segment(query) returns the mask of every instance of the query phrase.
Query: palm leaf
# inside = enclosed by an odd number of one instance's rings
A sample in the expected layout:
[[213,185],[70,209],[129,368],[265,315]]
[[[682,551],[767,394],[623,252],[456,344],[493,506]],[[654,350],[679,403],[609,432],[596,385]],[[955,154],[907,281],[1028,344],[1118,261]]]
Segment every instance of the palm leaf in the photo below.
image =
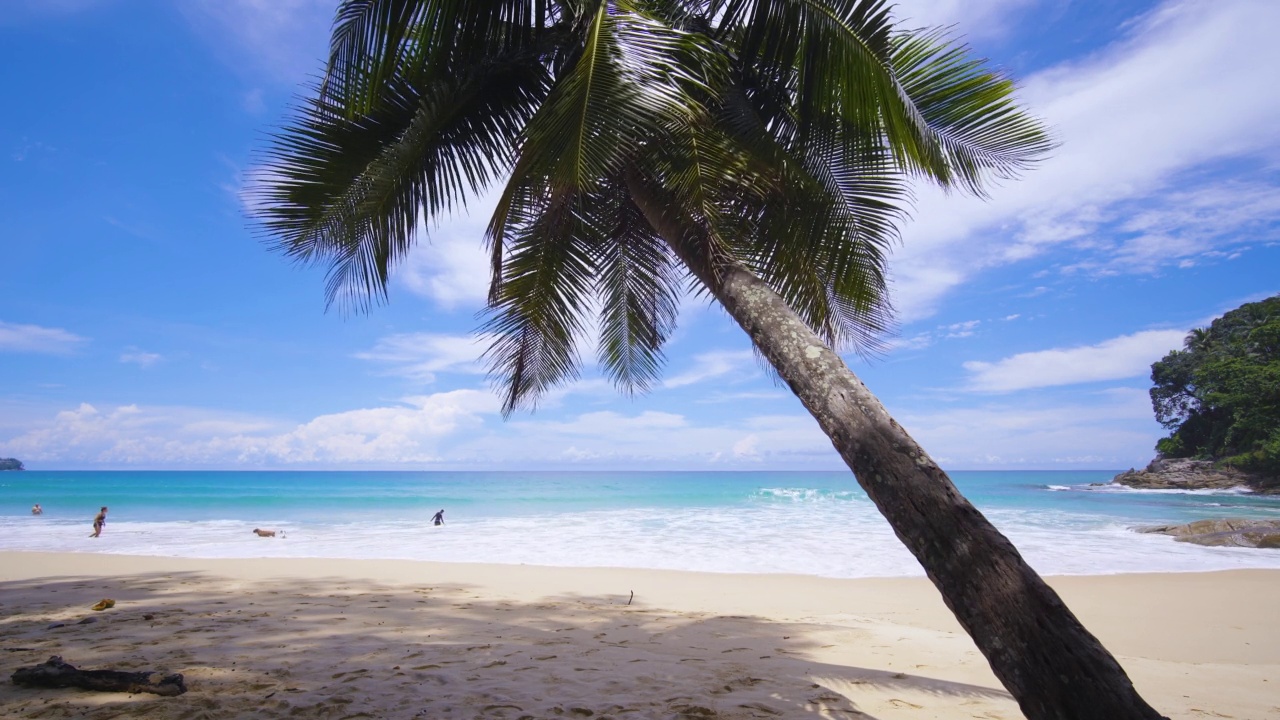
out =
[[579,198],[562,196],[554,200],[520,206],[521,214],[513,213],[508,231],[510,246],[502,271],[503,275],[491,303],[483,330],[496,338],[485,354],[491,376],[502,391],[504,416],[521,407],[534,408],[540,395],[560,382],[578,376],[576,344],[592,293],[593,260],[588,251],[594,240],[582,219]]
[[794,113],[799,142],[830,143],[821,131],[832,128],[827,118],[835,116],[869,136],[882,137],[902,169],[926,174],[945,184],[951,181],[950,171],[936,139],[893,72],[892,55],[894,48],[894,28],[890,8],[886,0],[734,0],[725,15],[736,20],[733,28],[743,71],[756,76],[765,91],[775,95]]
[[371,113],[349,118],[323,94],[301,109],[293,124],[278,134],[268,154],[267,182],[258,192],[259,217],[275,248],[303,262],[328,262],[327,296],[329,303],[364,310],[372,300],[384,298],[391,268],[409,251],[420,219],[457,208],[510,166],[510,139],[545,94],[547,81],[534,55],[526,51],[471,67],[469,72],[418,88],[395,82],[384,83],[381,99]]
[[973,58],[965,46],[949,41],[944,31],[901,36],[897,39],[893,56],[894,67],[903,87],[943,147],[956,177],[970,191],[981,194],[985,174],[991,172],[1000,177],[1010,177],[1031,165],[1055,146],[1041,122],[1018,107],[1013,98],[1015,87],[1011,80],[987,68],[985,61]]
[[343,0],[337,11],[332,34],[330,56],[320,93],[342,104],[349,117],[371,112],[382,97],[382,88],[395,77],[417,83],[465,70],[472,63],[489,61],[493,56],[510,53],[537,43],[554,14],[549,12],[545,0]]
[[593,253],[597,277],[596,290],[600,306],[600,337],[597,359],[619,389],[630,394],[647,391],[660,374],[663,360],[661,349],[675,327],[682,276],[667,245],[653,230],[620,184],[612,184],[592,203],[610,209],[603,214],[602,240]]
[[602,333],[600,356],[607,372],[623,389],[644,389],[659,369],[659,350],[674,324],[675,302],[669,270],[660,265],[644,270],[637,262],[661,258],[645,228],[620,226],[625,206],[616,197],[619,177],[627,163],[670,123],[690,112],[695,103],[689,90],[705,87],[697,74],[689,72],[687,58],[701,50],[691,35],[669,28],[645,13],[640,3],[595,1],[582,4],[580,50],[525,129],[513,174],[488,227],[493,263],[490,299],[492,317],[485,325],[497,338],[487,357],[503,391],[505,413],[533,403],[551,385],[577,373],[576,337],[589,293],[600,296]]

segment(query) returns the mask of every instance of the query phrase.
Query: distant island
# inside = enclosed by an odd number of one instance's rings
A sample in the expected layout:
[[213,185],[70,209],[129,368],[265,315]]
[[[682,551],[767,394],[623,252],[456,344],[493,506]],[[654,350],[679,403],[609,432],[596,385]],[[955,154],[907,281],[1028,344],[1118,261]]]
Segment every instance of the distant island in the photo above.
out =
[[0,471],[20,471],[25,469],[22,462],[13,458],[0,458]]

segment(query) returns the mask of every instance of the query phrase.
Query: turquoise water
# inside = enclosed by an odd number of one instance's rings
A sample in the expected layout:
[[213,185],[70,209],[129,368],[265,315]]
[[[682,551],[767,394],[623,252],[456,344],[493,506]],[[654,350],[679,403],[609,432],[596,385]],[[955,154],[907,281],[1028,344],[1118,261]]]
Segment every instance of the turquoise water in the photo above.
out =
[[[0,549],[120,553],[193,557],[312,557],[385,558],[578,566],[645,567],[730,572],[788,572],[837,577],[918,575],[922,574],[849,473],[559,472],[522,473],[406,472],[25,472],[0,474]],[[1280,499],[1233,492],[1138,491],[1093,485],[1111,480],[1112,472],[956,472],[952,477],[960,489],[1046,574],[1086,574],[1141,571],[1187,571],[1244,567],[1280,567],[1280,552],[1200,547],[1130,531],[1134,525],[1183,522],[1208,517],[1280,517]],[[110,506],[107,529],[99,539],[87,539],[91,518],[101,505]],[[260,539],[250,533],[255,526],[283,531],[284,538]],[[447,525],[432,528],[429,517],[443,507]],[[28,513],[35,501],[46,509],[40,518]]]

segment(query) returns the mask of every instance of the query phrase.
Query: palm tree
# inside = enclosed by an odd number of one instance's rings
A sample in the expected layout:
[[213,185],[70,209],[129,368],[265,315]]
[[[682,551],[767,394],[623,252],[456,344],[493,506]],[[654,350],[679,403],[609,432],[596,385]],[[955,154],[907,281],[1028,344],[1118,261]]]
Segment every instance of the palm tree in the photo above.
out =
[[599,315],[598,361],[623,392],[643,392],[658,375],[685,285],[718,300],[810,411],[1029,718],[1156,718],[1117,663],[993,526],[958,492],[947,476],[889,415],[832,348],[873,353],[890,317],[885,274],[886,257],[916,178],[979,194],[990,178],[1011,177],[1051,149],[1043,127],[1014,104],[1011,83],[940,32],[900,32],[883,0],[344,0],[337,11],[327,72],[273,143],[259,198],[259,217],[273,246],[298,261],[328,264],[328,303],[363,311],[386,298],[387,277],[421,233],[419,226],[506,179],[487,233],[493,268],[486,332],[495,338],[485,356],[504,397],[504,413],[534,405],[542,392],[578,373],[577,341],[592,312]]
[[1189,352],[1205,352],[1210,349],[1213,339],[1210,328],[1193,328],[1184,339],[1184,349]]

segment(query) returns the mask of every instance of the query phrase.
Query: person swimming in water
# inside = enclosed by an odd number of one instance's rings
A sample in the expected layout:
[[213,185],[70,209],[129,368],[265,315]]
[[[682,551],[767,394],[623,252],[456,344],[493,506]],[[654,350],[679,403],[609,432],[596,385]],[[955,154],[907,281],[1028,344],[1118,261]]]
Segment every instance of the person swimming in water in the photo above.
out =
[[443,518],[444,511],[442,508],[432,518],[433,525],[438,526],[445,524]]

